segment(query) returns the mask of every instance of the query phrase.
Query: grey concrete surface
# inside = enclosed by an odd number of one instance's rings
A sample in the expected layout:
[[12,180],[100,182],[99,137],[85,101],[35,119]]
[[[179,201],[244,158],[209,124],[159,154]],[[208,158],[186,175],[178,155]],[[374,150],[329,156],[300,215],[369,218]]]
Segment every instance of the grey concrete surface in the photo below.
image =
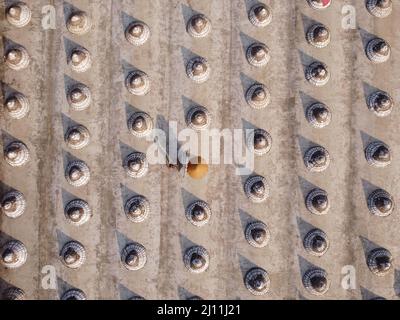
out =
[[[247,18],[247,11],[257,1],[249,0],[122,0],[64,1],[26,0],[33,12],[32,22],[23,29],[13,28],[4,17],[6,0],[1,9],[1,27],[4,45],[10,40],[26,47],[33,61],[27,70],[17,72],[0,65],[3,93],[12,88],[27,95],[31,103],[30,115],[20,121],[1,116],[2,144],[13,137],[26,143],[31,153],[31,162],[22,168],[11,168],[3,159],[0,163],[1,192],[14,188],[24,193],[29,204],[26,213],[15,221],[0,215],[0,245],[10,238],[20,239],[27,247],[28,259],[25,265],[15,270],[0,269],[0,290],[12,285],[22,288],[29,299],[57,299],[69,287],[81,288],[90,299],[127,299],[135,295],[150,299],[186,299],[194,295],[207,299],[317,299],[304,289],[301,279],[305,270],[313,264],[328,271],[331,287],[323,299],[367,299],[379,296],[395,300],[399,291],[399,211],[386,218],[373,217],[368,211],[365,194],[374,185],[390,191],[395,200],[399,199],[400,150],[397,144],[399,114],[398,109],[400,71],[398,67],[400,41],[396,33],[396,24],[400,16],[400,4],[395,0],[393,14],[387,19],[372,18],[361,0],[335,0],[329,9],[322,11],[311,10],[306,1],[264,0],[273,10],[273,22],[265,28],[254,28]],[[199,181],[181,177],[178,172],[165,166],[151,166],[148,174],[140,180],[129,179],[122,167],[122,159],[132,150],[145,152],[149,143],[130,135],[126,123],[131,113],[138,109],[149,113],[161,128],[169,121],[177,121],[179,130],[185,128],[185,113],[190,101],[206,106],[213,116],[212,128],[235,129],[251,126],[266,129],[273,137],[273,147],[268,155],[256,159],[254,172],[267,177],[271,187],[271,196],[265,204],[250,204],[243,191],[244,177],[237,176],[233,165],[212,165],[207,178]],[[369,86],[389,91],[396,101],[396,108],[388,118],[378,118],[367,109],[364,92]],[[394,270],[385,277],[374,277],[365,263],[365,251],[379,245],[390,250],[394,258]],[[363,144],[369,139],[384,140],[393,151],[393,163],[385,169],[374,169],[366,163]],[[392,57],[386,64],[374,65],[365,57],[363,41],[368,33],[382,37],[392,45]],[[193,243],[204,246],[210,253],[209,271],[194,276],[185,269],[182,259],[183,251]],[[72,81],[82,82],[91,88],[94,101],[88,110],[78,112],[69,109],[65,95],[66,85]],[[87,200],[93,211],[93,218],[82,227],[73,227],[64,220],[63,206],[75,196]],[[140,271],[128,271],[119,263],[122,246],[131,241],[142,243],[147,249],[147,265]],[[269,271],[272,289],[266,296],[254,297],[243,285],[243,275],[254,265]],[[65,268],[58,257],[61,246],[70,239],[80,241],[87,249],[87,262],[76,271]],[[64,180],[65,161],[74,158],[84,160],[92,170],[90,184],[75,190]],[[326,147],[333,159],[330,167],[324,173],[308,173],[303,162],[304,149],[315,144]],[[322,228],[327,234],[332,246],[322,258],[309,256],[302,246],[302,237],[312,227]],[[151,214],[145,222],[136,225],[127,220],[123,208],[126,199],[135,194],[145,195],[151,203]],[[65,28],[65,14],[71,5],[88,12],[93,20],[92,30],[84,36],[73,36]],[[332,208],[327,216],[312,216],[304,206],[304,196],[314,185],[324,189],[329,193]],[[264,250],[250,247],[243,236],[246,223],[256,219],[264,221],[271,230],[271,241]],[[87,73],[73,73],[67,64],[66,53],[71,42],[82,45],[93,54],[93,66]],[[253,80],[263,83],[271,90],[272,102],[268,108],[257,111],[246,106],[244,91]],[[326,129],[313,129],[304,117],[304,108],[312,101],[325,102],[333,112],[332,122]],[[85,125],[91,132],[90,146],[78,151],[70,151],[64,142],[65,126],[72,121]],[[206,57],[212,68],[211,78],[205,83],[197,86],[185,74],[185,60],[194,54]],[[152,80],[152,91],[143,98],[130,95],[124,85],[126,72],[134,68],[145,71]],[[209,224],[202,228],[193,227],[185,218],[185,207],[195,199],[206,200],[211,206],[213,215]],[[304,80],[304,64],[318,59],[328,65],[332,75],[331,81],[323,88],[312,87]],[[332,32],[332,43],[324,49],[313,48],[306,42],[304,30],[312,20],[326,24]],[[253,39],[264,43],[271,49],[272,59],[266,68],[252,68],[246,61],[245,48]],[[134,19],[143,20],[151,28],[151,37],[145,45],[135,48],[124,39],[124,27]],[[208,16],[212,22],[212,33],[205,39],[192,39],[185,30],[186,22],[195,11]],[[50,291],[43,288],[41,270],[47,264],[56,268],[58,288]],[[42,30],[42,7],[50,3],[56,10],[56,30]],[[343,5],[354,5],[357,15],[357,30],[342,29]],[[342,288],[342,268],[347,265],[355,266],[356,288],[348,291]]]

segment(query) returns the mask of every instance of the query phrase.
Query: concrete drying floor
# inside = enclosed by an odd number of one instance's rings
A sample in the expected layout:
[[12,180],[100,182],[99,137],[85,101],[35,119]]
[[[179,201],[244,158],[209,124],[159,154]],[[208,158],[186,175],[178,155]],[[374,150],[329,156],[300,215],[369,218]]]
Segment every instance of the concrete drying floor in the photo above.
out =
[[[71,1],[67,4],[60,0],[26,0],[33,12],[32,22],[23,29],[14,28],[5,21],[3,6],[0,17],[4,43],[10,40],[26,47],[32,58],[29,68],[19,73],[0,66],[3,92],[12,88],[30,97],[31,111],[26,118],[17,121],[1,116],[3,144],[14,138],[24,141],[31,153],[31,161],[23,168],[11,168],[4,160],[0,162],[0,176],[3,193],[13,187],[25,195],[28,205],[25,215],[15,220],[0,215],[1,230],[0,245],[12,238],[22,241],[28,249],[28,260],[21,268],[14,270],[0,269],[1,289],[12,285],[24,289],[27,299],[57,299],[69,287],[81,288],[89,299],[127,299],[136,294],[148,299],[185,299],[194,295],[207,299],[316,299],[303,288],[301,276],[310,265],[326,269],[332,284],[324,299],[368,299],[377,296],[394,299],[400,291],[400,250],[399,215],[396,210],[389,218],[373,217],[368,210],[365,197],[374,185],[389,191],[396,201],[400,198],[400,149],[397,143],[400,114],[396,107],[388,118],[379,118],[369,111],[365,102],[366,89],[374,87],[390,92],[397,103],[400,97],[397,84],[400,80],[400,40],[397,35],[400,7],[395,1],[393,14],[387,19],[372,18],[361,0],[335,0],[329,9],[322,11],[311,10],[306,1],[265,0],[273,9],[273,21],[267,28],[254,28],[247,19],[247,11],[255,1],[249,0],[120,0]],[[233,165],[212,166],[206,179],[199,181],[183,178],[175,171],[162,166],[152,166],[147,176],[139,180],[128,178],[121,165],[122,159],[132,150],[145,151],[149,143],[135,138],[127,131],[126,120],[134,110],[145,110],[161,125],[168,120],[177,121],[180,129],[186,128],[184,116],[190,100],[206,106],[212,114],[214,128],[240,128],[254,126],[266,129],[273,136],[273,146],[269,155],[256,159],[255,172],[269,179],[272,196],[262,205],[250,204],[243,191],[243,177],[237,176]],[[365,252],[377,245],[392,251],[395,266],[389,275],[382,277],[373,276],[365,262]],[[364,144],[373,139],[383,140],[391,147],[394,161],[384,170],[370,167],[364,158]],[[211,258],[209,270],[201,275],[190,274],[183,265],[182,254],[191,243],[202,245],[209,251]],[[92,107],[82,112],[71,111],[65,97],[65,86],[72,81],[79,81],[91,87],[93,99]],[[304,166],[302,152],[313,143],[327,147],[332,158],[331,166],[324,173],[310,174]],[[147,264],[141,271],[129,272],[120,263],[120,249],[130,241],[137,241],[147,248]],[[388,63],[374,65],[365,57],[363,42],[370,34],[379,35],[392,45],[392,57]],[[91,169],[91,181],[85,188],[73,189],[64,179],[64,164],[70,158],[83,159]],[[79,197],[89,202],[94,215],[88,223],[78,228],[67,224],[62,207],[74,197]],[[85,36],[75,36],[66,31],[64,13],[71,4],[91,14],[93,29]],[[243,285],[243,276],[254,264],[268,271],[271,281],[270,294],[255,298]],[[88,259],[81,269],[73,270],[63,267],[58,255],[62,245],[72,238],[84,244]],[[151,202],[151,214],[145,222],[136,225],[128,221],[123,210],[124,201],[135,193],[145,195]],[[327,232],[332,247],[320,258],[309,256],[302,246],[302,238],[312,225]],[[212,66],[211,78],[205,84],[196,85],[186,77],[184,61],[193,53],[206,57]],[[256,111],[247,107],[243,93],[253,79],[266,84],[272,94],[272,103],[267,109]],[[271,230],[271,241],[265,249],[250,248],[244,237],[244,226],[255,218],[264,221]],[[131,96],[124,87],[125,73],[132,67],[145,71],[152,80],[152,91],[144,97]],[[63,140],[66,125],[74,122],[84,124],[91,131],[91,145],[79,151],[69,151]],[[331,209],[327,216],[312,216],[304,206],[304,196],[314,185],[326,190],[330,195]],[[66,52],[71,43],[78,43],[92,52],[93,64],[89,72],[79,74],[72,72],[66,61]],[[330,126],[321,130],[312,128],[304,117],[304,107],[316,100],[326,103],[334,113]],[[214,213],[209,224],[202,228],[193,227],[184,216],[185,206],[195,199],[206,200]],[[307,44],[303,33],[310,20],[322,22],[330,28],[333,40],[327,48],[317,49]],[[324,88],[311,87],[304,79],[304,66],[314,59],[327,63],[333,77]],[[266,68],[253,68],[246,62],[244,49],[253,39],[266,43],[272,51],[272,59]],[[151,38],[143,47],[133,47],[124,39],[124,27],[134,18],[145,22],[151,27]],[[213,28],[209,38],[193,39],[186,32],[185,25],[192,12],[202,12],[210,18]],[[341,9],[346,3],[356,7],[358,30],[343,30]],[[41,269],[47,265],[55,266],[57,273],[58,290],[43,290]],[[43,30],[41,26],[42,7],[50,3],[56,7],[56,30]],[[342,266],[353,265],[356,270],[356,289],[347,291],[342,288]]]

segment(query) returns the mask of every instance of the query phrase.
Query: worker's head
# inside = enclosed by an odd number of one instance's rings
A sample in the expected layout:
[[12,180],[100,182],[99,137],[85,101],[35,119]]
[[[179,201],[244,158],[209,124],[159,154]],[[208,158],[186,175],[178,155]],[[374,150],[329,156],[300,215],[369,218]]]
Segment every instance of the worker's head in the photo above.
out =
[[200,157],[193,157],[189,162],[187,168],[187,172],[190,177],[197,180],[203,179],[207,174],[208,172],[208,164]]

